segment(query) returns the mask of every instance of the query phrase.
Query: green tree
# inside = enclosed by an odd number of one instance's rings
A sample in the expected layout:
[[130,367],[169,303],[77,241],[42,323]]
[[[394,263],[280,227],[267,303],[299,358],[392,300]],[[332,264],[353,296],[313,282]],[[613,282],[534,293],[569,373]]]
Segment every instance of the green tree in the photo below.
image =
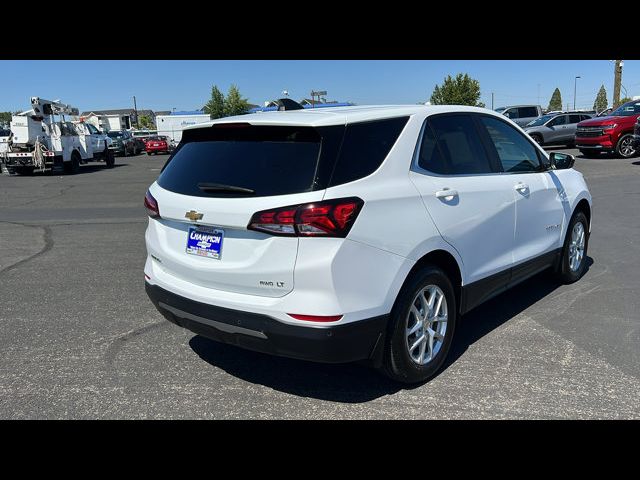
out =
[[548,106],[548,110],[551,111],[562,110],[562,101],[561,94],[559,88],[556,88],[553,93]]
[[620,99],[619,102],[617,106],[623,105],[625,103],[632,101],[632,98],[628,97],[624,97]]
[[145,129],[154,129],[155,127],[153,120],[147,115],[141,115],[138,120],[139,120],[139,124],[140,128]]
[[9,125],[10,121],[11,123],[12,113],[10,112],[0,112],[0,125],[4,124]]
[[598,113],[604,110],[608,107],[608,101],[606,97],[606,90],[604,86],[605,85],[601,85],[594,102],[593,109]]
[[246,113],[249,108],[249,104],[247,99],[243,98],[240,93],[238,89],[235,85],[231,85],[228,92],[224,102],[224,112],[226,116],[240,115]]
[[211,98],[207,103],[204,108],[204,112],[210,115],[211,119],[215,119],[220,118],[225,116],[225,100],[224,96],[221,92],[216,85],[213,85],[211,91]]
[[460,73],[453,79],[450,74],[445,78],[441,86],[436,85],[430,99],[431,104],[436,105],[462,105],[479,106],[484,107],[483,103],[479,102],[480,96],[480,85],[478,81],[472,78],[467,74]]

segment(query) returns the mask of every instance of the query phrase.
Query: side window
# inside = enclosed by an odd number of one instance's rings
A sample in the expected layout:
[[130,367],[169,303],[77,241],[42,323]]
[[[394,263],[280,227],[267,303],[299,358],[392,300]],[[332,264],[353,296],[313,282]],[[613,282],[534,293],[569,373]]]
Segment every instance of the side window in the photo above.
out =
[[397,140],[408,121],[409,117],[398,117],[382,120],[347,124],[342,144],[337,162],[329,186],[339,185],[359,179],[371,174],[380,166]]
[[576,124],[580,122],[582,118],[581,117],[583,116],[579,115],[570,115],[569,118],[569,124]]
[[519,132],[514,128],[505,122],[486,116],[482,116],[481,121],[488,133],[495,148],[504,172],[531,172],[540,170],[540,161],[535,147]]
[[551,120],[548,125],[549,127],[554,126],[558,126],[566,124],[566,115],[560,115]]
[[524,118],[539,117],[538,112],[536,108],[534,107],[520,107],[519,109],[518,107],[519,114],[519,118]]
[[513,108],[505,111],[504,114],[507,118],[514,119],[515,119],[519,118],[518,114],[518,110],[517,108]]
[[425,127],[418,163],[421,168],[435,173],[459,175],[489,173],[493,172],[488,157],[479,137],[478,133],[472,118],[467,115],[441,115],[429,118]]

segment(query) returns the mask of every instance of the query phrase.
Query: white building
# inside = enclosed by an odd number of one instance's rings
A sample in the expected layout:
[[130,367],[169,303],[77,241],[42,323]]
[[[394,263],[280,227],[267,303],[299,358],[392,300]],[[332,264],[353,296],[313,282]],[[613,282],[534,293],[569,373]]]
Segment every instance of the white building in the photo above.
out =
[[182,136],[182,132],[185,127],[210,121],[211,120],[210,115],[202,113],[201,111],[185,111],[181,112],[174,112],[169,115],[156,115],[156,124],[158,135],[166,136],[173,140],[176,144],[180,142]]

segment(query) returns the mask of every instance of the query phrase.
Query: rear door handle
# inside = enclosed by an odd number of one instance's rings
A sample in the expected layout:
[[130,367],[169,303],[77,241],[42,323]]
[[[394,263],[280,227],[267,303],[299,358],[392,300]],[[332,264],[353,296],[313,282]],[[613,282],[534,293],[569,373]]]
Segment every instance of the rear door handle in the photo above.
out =
[[453,190],[448,188],[443,188],[445,189],[436,192],[435,194],[436,198],[446,198],[444,199],[451,197],[451,198],[459,196],[457,190]]

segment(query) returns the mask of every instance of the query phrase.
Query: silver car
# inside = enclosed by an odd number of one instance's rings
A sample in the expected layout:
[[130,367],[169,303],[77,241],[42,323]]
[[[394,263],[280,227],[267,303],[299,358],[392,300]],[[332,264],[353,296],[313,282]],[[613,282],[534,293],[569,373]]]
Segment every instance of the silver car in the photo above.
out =
[[544,115],[530,122],[524,127],[524,131],[530,135],[539,145],[552,145],[563,144],[570,145],[574,143],[577,124],[581,121],[589,119],[594,115],[583,113],[556,113]]

